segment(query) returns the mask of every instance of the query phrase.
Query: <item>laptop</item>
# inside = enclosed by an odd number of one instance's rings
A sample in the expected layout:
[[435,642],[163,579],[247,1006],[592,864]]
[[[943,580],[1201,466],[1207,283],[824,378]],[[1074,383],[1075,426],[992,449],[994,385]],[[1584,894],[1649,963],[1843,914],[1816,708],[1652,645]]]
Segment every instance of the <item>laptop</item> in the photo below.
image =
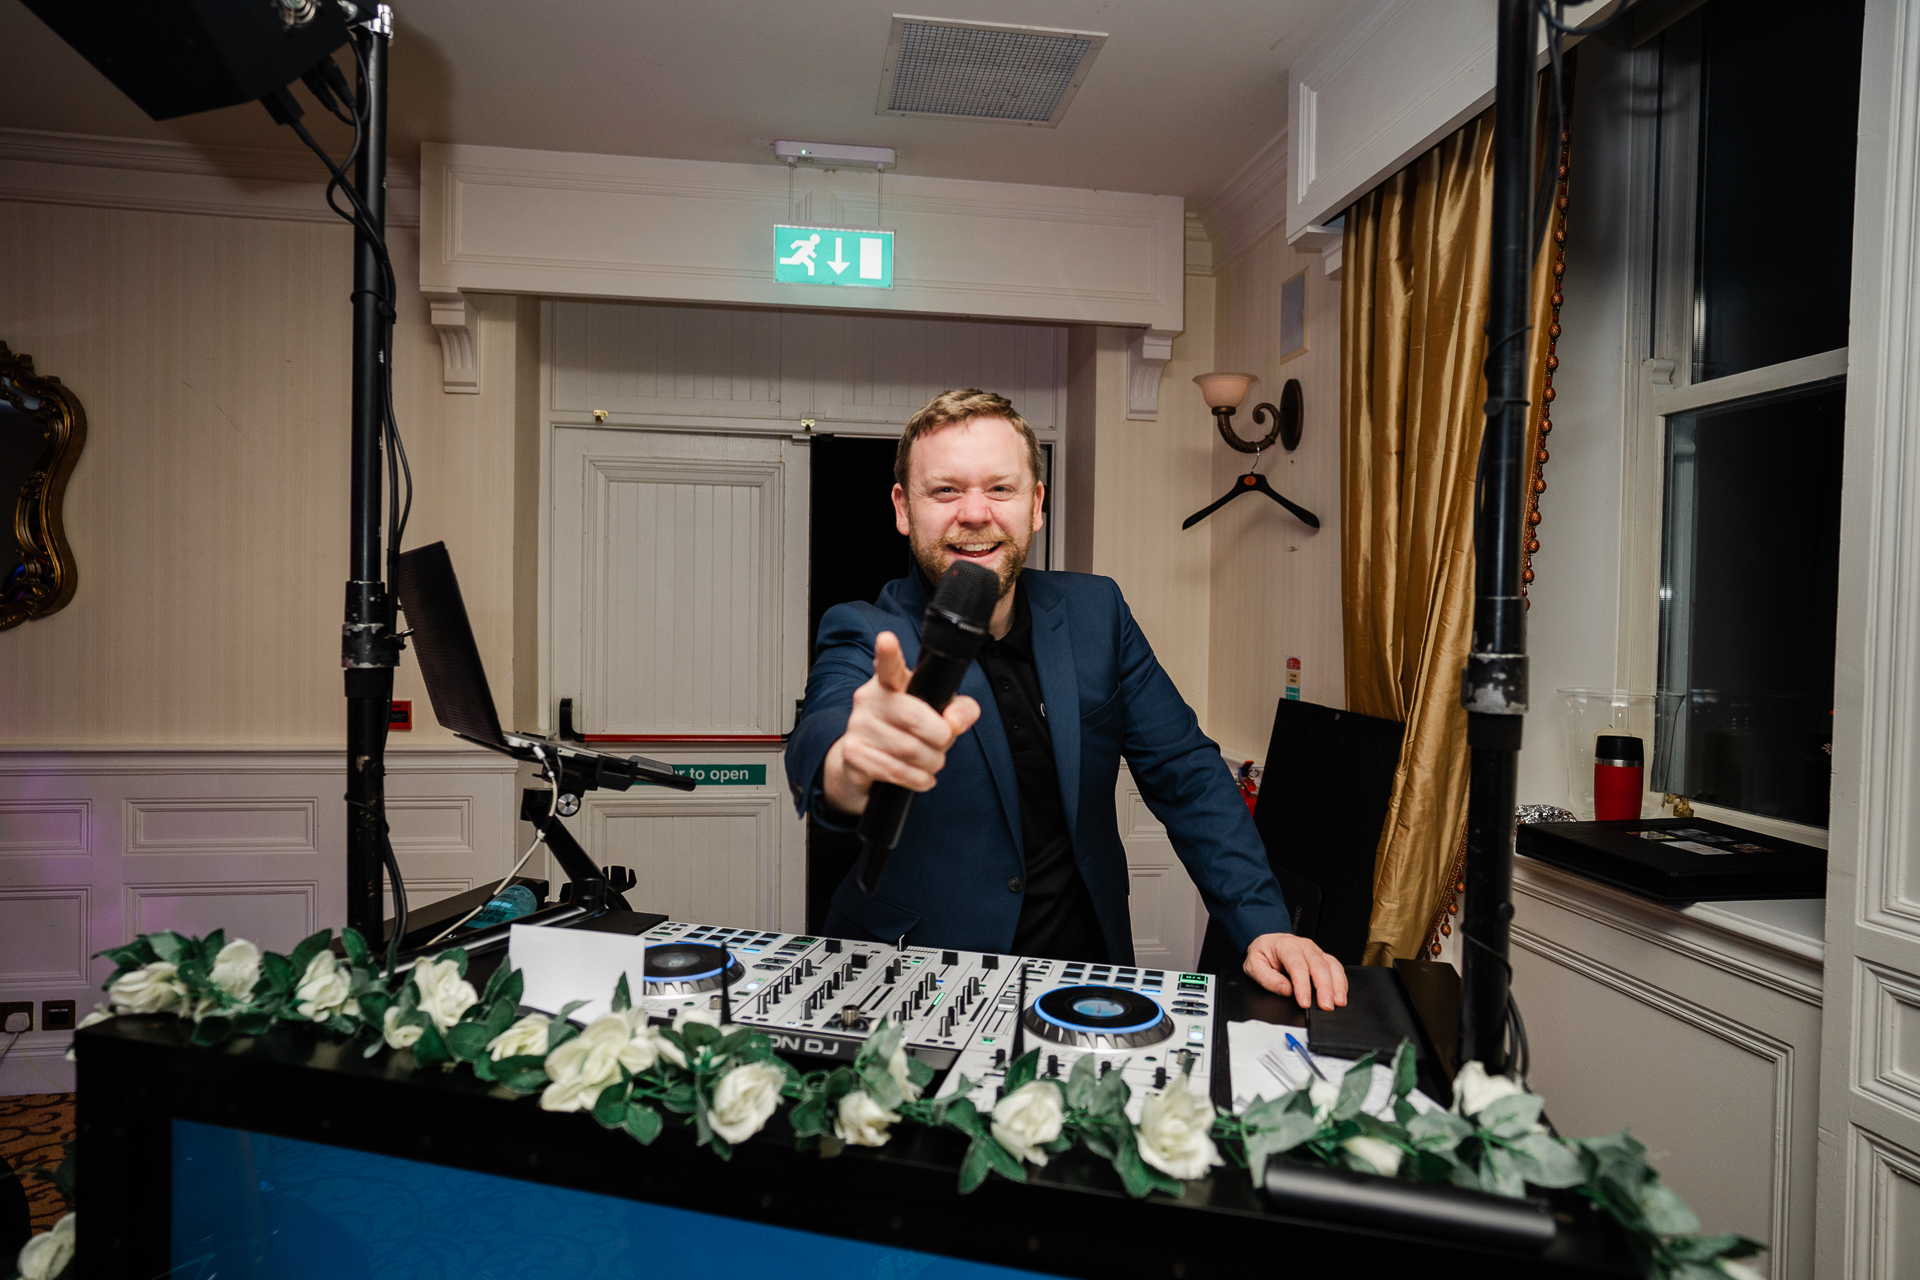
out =
[[636,783],[649,783],[683,791],[694,791],[696,783],[675,773],[670,765],[639,756],[621,757],[571,742],[540,735],[502,730],[448,551],[443,543],[436,542],[401,554],[396,586],[437,722],[461,738],[518,759],[556,765],[589,785],[624,791]]

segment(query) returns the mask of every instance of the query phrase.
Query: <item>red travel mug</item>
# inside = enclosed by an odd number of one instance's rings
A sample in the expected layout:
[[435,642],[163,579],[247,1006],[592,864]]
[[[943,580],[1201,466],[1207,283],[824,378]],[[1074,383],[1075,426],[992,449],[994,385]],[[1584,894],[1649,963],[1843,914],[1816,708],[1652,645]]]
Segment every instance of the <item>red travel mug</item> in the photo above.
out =
[[1644,757],[1642,740],[1631,736],[1599,735],[1596,742],[1594,768],[1595,819],[1599,821],[1639,819],[1644,789]]

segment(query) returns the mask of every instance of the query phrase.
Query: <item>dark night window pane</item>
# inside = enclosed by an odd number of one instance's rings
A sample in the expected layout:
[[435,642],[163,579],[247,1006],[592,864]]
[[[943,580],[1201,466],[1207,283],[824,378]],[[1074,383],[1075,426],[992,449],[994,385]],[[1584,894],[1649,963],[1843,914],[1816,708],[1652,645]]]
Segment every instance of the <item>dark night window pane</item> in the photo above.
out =
[[1697,800],[1816,826],[1827,824],[1838,577],[1844,384],[1835,381],[1668,418],[1661,616],[1660,713],[1652,789],[1688,795]]
[[1811,7],[1800,0],[1716,0],[1705,14],[1696,304],[1695,381],[1720,377],[1847,346],[1852,213],[1864,0],[1831,0]]

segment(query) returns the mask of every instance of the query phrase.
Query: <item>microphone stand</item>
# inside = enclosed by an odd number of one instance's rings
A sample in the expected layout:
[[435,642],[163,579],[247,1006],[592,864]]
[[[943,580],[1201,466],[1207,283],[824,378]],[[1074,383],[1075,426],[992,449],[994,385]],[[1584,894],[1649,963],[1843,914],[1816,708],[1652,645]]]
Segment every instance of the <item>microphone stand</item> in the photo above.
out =
[[1517,759],[1529,692],[1521,573],[1527,403],[1528,306],[1534,249],[1530,226],[1536,90],[1536,0],[1499,0],[1491,253],[1486,420],[1477,481],[1474,538],[1476,569],[1473,637],[1461,687],[1471,749],[1459,1049],[1460,1061],[1478,1060],[1493,1074],[1507,1070],[1506,1031],[1510,993],[1509,946]]
[[[347,848],[346,923],[374,943],[384,932],[380,882],[384,844],[384,757],[395,669],[399,652],[394,599],[383,581],[381,558],[381,480],[385,361],[391,322],[383,310],[396,300],[383,299],[384,283],[375,243],[367,229],[356,227],[354,255],[350,503],[350,550],[342,649],[347,705]],[[392,29],[392,10],[380,4],[368,21],[353,31],[365,54],[365,137],[356,162],[354,184],[375,231],[385,238],[388,52]]]

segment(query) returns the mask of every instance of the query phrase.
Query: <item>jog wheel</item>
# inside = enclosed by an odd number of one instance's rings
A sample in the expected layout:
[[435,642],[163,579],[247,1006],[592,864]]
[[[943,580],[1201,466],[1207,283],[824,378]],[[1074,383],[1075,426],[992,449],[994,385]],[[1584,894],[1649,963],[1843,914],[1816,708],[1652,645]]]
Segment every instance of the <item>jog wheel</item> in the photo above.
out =
[[1078,985],[1058,988],[1040,995],[1022,1014],[1023,1024],[1030,1032],[1049,1042],[1091,1050],[1129,1049],[1153,1045],[1168,1039],[1175,1030],[1172,1020],[1157,1002],[1133,990],[1099,985]]
[[666,943],[647,947],[645,953],[643,997],[688,995],[717,990],[722,986],[724,965],[727,985],[737,982],[744,976],[744,968],[738,958],[716,946],[700,943]]

